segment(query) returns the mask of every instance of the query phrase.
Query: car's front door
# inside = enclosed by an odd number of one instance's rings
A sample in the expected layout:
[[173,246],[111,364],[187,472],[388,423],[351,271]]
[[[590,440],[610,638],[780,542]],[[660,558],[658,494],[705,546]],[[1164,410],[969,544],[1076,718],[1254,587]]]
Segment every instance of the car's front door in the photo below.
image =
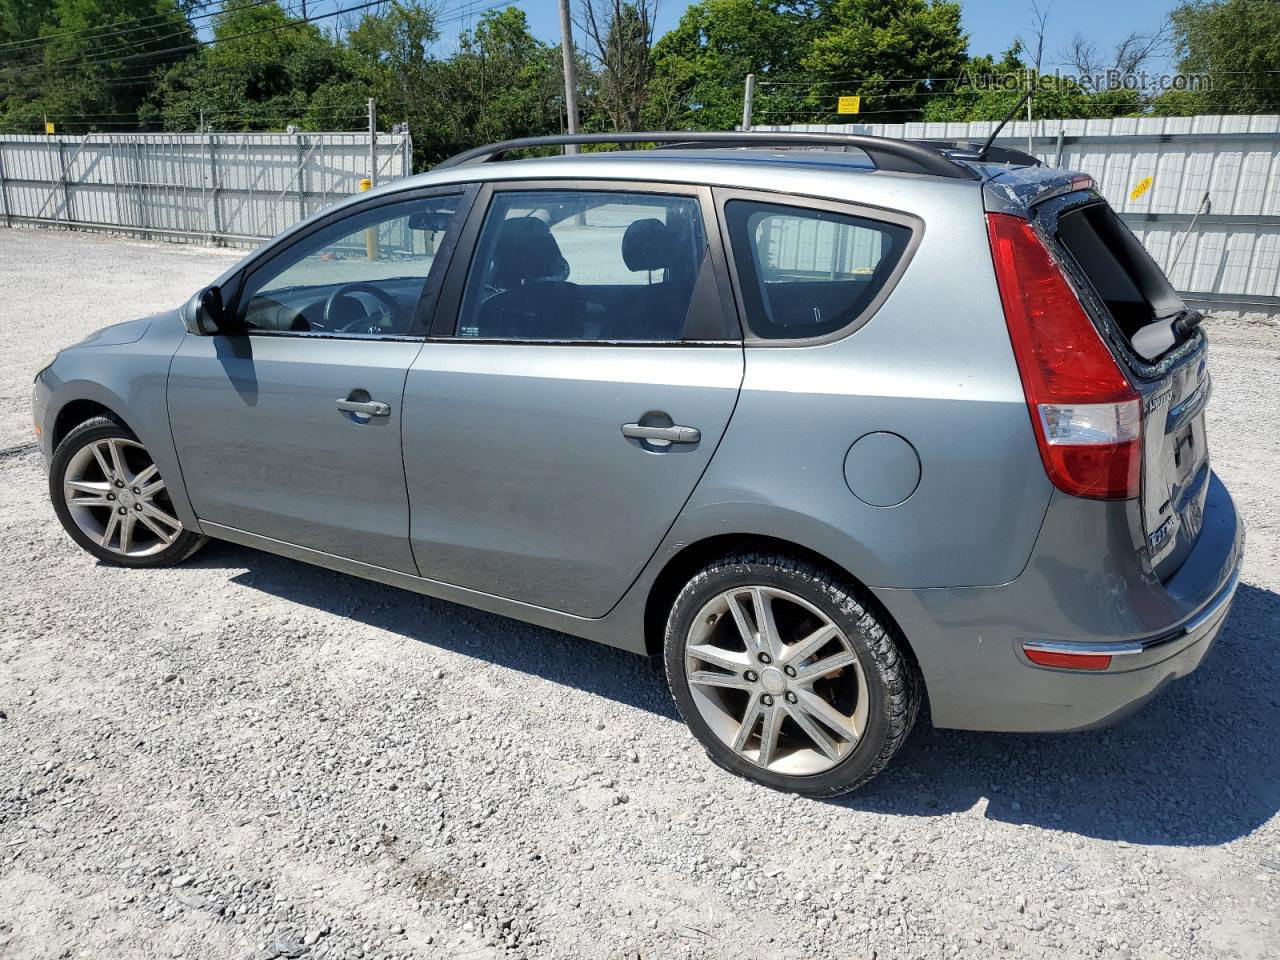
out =
[[620,598],[658,546],[705,470],[731,416],[742,379],[743,358],[708,192],[697,188],[514,183],[485,188],[470,217],[428,341],[411,367],[404,397],[405,468],[411,503],[412,549],[423,577],[586,617],[601,617]]
[[408,540],[408,506],[401,455],[402,398],[406,372],[422,345],[427,321],[462,217],[463,195],[454,191],[370,201],[320,224],[278,252],[247,268],[232,308],[238,333],[187,337],[174,357],[167,386],[171,423],[188,496],[202,521],[398,571],[416,573]]

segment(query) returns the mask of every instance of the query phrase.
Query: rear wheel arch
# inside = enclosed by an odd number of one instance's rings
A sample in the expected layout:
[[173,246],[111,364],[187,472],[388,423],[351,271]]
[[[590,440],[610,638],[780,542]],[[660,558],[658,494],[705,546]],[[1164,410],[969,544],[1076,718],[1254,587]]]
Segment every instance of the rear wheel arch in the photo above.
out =
[[922,692],[928,700],[918,659],[909,639],[888,610],[858,577],[841,565],[812,549],[784,539],[765,535],[739,533],[718,535],[690,543],[668,560],[649,588],[644,615],[645,653],[654,659],[662,657],[667,618],[676,597],[691,578],[705,566],[728,555],[748,552],[777,554],[812,564],[848,582],[856,591],[859,599],[884,623],[891,626],[904,654],[910,658],[921,680]]

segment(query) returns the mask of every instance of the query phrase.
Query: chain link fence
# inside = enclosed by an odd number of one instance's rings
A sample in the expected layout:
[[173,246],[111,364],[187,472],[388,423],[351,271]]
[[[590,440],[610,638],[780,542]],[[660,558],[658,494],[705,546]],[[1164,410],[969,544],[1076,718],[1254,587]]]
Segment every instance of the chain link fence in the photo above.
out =
[[412,143],[409,133],[378,134],[373,144],[368,132],[321,133],[97,134],[82,136],[0,136],[0,223],[53,225],[213,243],[251,246],[339,199],[359,191],[361,179],[372,176],[380,183],[412,173]]

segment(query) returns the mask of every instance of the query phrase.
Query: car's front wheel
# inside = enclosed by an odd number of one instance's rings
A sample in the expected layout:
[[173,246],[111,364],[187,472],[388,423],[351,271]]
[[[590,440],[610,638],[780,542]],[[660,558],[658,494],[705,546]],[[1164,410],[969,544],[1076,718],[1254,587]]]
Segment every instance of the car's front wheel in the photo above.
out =
[[669,617],[665,641],[665,666],[674,699],[686,722],[714,760],[726,769],[777,789],[815,796],[833,796],[853,789],[876,776],[905,740],[917,715],[922,687],[916,669],[891,627],[864,602],[851,584],[815,565],[784,556],[745,553],[715,562],[695,575],[677,597]]
[[109,417],[95,417],[73,428],[57,446],[50,465],[50,493],[57,516],[69,535],[84,549],[105,562],[127,567],[155,567],[178,563],[193,554],[208,538],[185,528],[173,507],[165,480],[147,450],[123,424]]

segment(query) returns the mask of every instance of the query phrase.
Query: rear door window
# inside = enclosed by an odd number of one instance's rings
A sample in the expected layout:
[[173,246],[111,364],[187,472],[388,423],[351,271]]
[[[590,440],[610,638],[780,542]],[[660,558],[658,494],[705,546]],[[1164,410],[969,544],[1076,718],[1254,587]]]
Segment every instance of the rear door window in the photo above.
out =
[[904,254],[913,233],[908,226],[830,211],[746,200],[728,200],[724,209],[748,323],[754,337],[772,340],[803,339],[828,336],[867,318]]
[[496,191],[486,213],[463,296],[456,336],[464,338],[537,341],[681,341],[699,277],[709,253],[699,200],[693,196],[587,190]]

